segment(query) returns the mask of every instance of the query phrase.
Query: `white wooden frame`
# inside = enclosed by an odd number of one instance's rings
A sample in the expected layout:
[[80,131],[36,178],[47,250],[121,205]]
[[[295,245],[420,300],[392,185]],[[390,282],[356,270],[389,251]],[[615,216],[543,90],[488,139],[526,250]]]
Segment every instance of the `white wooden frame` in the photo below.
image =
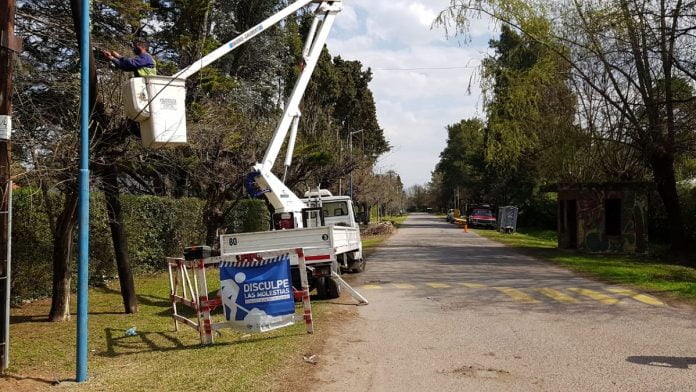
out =
[[[170,288],[170,301],[172,305],[172,315],[175,331],[179,331],[179,323],[182,323],[198,331],[202,345],[214,344],[213,331],[231,327],[228,322],[214,322],[211,314],[217,307],[222,306],[222,300],[219,293],[213,298],[209,298],[206,271],[207,266],[219,268],[221,263],[232,259],[237,260],[236,256],[224,256],[201,259],[187,260],[180,258],[167,258]],[[302,298],[304,313],[303,317],[307,327],[307,333],[313,334],[314,330],[304,250],[300,248],[281,251],[257,253],[239,257],[259,258],[267,259],[276,256],[281,253],[290,254],[291,259],[297,259],[300,269],[301,289],[295,289],[295,295]],[[196,312],[196,320],[190,319],[178,313],[177,305],[187,306]]]

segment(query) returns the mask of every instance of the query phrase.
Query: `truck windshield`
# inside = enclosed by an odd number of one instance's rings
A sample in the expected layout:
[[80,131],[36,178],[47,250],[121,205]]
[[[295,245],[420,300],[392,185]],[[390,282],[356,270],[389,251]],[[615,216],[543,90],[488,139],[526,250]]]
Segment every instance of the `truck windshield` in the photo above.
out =
[[474,214],[472,215],[476,215],[489,217],[493,216],[492,211],[488,210],[474,210]]
[[348,216],[348,207],[346,202],[323,202],[323,209],[324,217],[331,217]]

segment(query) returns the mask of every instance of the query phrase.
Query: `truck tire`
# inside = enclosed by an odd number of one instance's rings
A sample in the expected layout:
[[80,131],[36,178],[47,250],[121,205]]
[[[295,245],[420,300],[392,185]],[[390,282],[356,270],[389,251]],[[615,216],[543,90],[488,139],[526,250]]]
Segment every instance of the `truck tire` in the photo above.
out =
[[327,298],[330,299],[336,299],[340,297],[342,292],[341,287],[333,278],[327,277],[325,282]]
[[357,262],[351,272],[356,273],[360,273],[365,271],[366,266],[366,262],[363,257],[363,259],[360,259],[359,262]]
[[322,277],[318,278],[316,286],[317,292],[320,299],[338,299],[341,295],[341,288],[339,284],[330,277]]

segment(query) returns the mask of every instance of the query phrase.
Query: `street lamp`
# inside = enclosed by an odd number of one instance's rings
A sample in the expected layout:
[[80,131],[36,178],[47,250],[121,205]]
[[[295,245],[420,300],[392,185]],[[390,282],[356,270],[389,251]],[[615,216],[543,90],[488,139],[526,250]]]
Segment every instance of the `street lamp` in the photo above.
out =
[[[364,130],[360,130],[356,131],[350,132],[349,137],[349,149],[351,157],[351,160],[353,157],[352,153],[353,151],[353,135],[356,134],[364,132]],[[352,201],[353,197],[353,169],[351,168],[349,180],[350,181],[349,186],[349,195]]]

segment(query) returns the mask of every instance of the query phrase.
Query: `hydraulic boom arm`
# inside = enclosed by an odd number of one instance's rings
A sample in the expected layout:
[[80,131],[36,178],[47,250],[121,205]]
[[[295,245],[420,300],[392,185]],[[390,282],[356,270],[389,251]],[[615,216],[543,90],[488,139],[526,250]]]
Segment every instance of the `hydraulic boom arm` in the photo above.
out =
[[181,79],[186,79],[195,74],[204,68],[266,30],[278,23],[285,18],[295,13],[302,8],[312,3],[321,3],[321,1],[313,0],[299,0],[238,36],[223,45],[194,63],[175,74],[174,77]]
[[290,132],[285,162],[286,170],[292,164],[292,156],[297,135],[300,116],[299,106],[319,59],[337,15],[342,9],[342,0],[299,0],[210,53],[173,76],[177,79],[186,79],[193,75],[220,58],[309,4],[319,3],[303,51],[304,67],[291,94],[288,98],[283,115],[270,142],[262,162],[258,163],[254,166],[256,183],[261,187],[262,191],[274,208],[277,213],[292,212],[295,216],[295,227],[303,227],[301,212],[306,206],[272,171],[281,149]]

